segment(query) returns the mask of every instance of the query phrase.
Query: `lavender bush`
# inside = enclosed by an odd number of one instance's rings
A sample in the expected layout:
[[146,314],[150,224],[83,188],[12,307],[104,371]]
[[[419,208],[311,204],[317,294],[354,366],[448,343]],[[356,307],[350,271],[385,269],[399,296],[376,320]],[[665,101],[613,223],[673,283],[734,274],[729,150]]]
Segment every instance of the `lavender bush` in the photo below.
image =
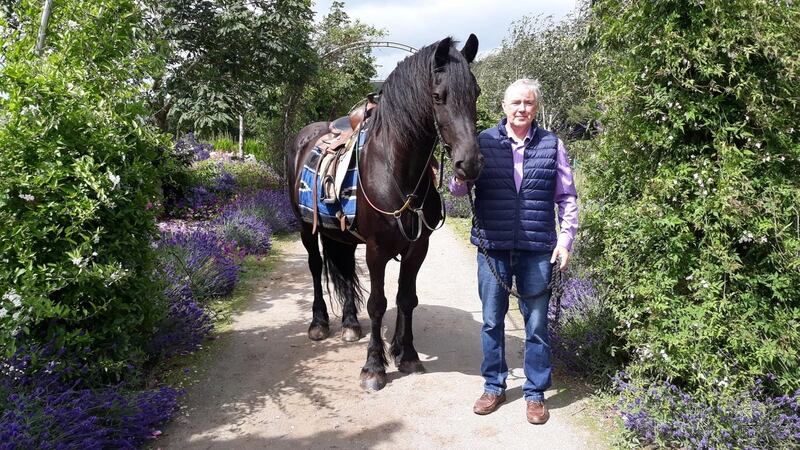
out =
[[166,317],[158,327],[150,347],[150,356],[169,357],[178,354],[186,354],[196,350],[199,346],[213,330],[213,323],[210,316],[194,298],[188,284],[183,280],[166,280],[170,284],[165,290],[165,296],[169,303],[169,309]]
[[173,151],[173,154],[187,160],[198,161],[202,161],[208,159],[210,156],[210,152],[213,151],[213,146],[208,143],[202,143],[197,140],[193,132],[191,132],[176,141]]
[[244,214],[255,218],[262,222],[267,223],[273,232],[288,232],[295,231],[299,225],[292,211],[289,196],[282,190],[265,189],[246,194],[242,194],[224,208],[219,217],[224,218]]
[[180,286],[185,283],[196,301],[202,303],[213,298],[225,297],[231,294],[238,279],[240,267],[237,261],[241,256],[232,243],[224,241],[215,232],[204,230],[197,230],[184,233],[163,233],[157,251],[163,276],[174,286]]
[[641,445],[653,444],[669,448],[716,449],[792,449],[800,447],[800,389],[792,395],[774,397],[766,394],[762,380],[757,380],[749,392],[727,393],[721,388],[703,399],[694,397],[677,386],[665,381],[647,386],[625,381],[626,374],[620,373],[614,380],[620,396],[617,406],[630,439]]
[[246,254],[253,255],[263,255],[267,254],[271,247],[271,237],[272,231],[269,225],[265,221],[251,215],[244,211],[235,210],[228,214],[221,215],[215,222],[218,227],[220,235],[226,240],[231,241],[236,243],[238,248]]
[[464,197],[454,197],[447,192],[444,197],[446,214],[451,217],[466,218],[471,217],[472,213],[468,198]]
[[176,409],[179,391],[169,388],[139,392],[126,390],[120,385],[92,389],[80,376],[89,372],[88,366],[65,362],[64,349],[54,352],[51,346],[41,347],[19,347],[15,354],[0,365],[0,450],[45,449],[84,449],[135,448],[158,435],[157,427],[170,418]]
[[607,383],[613,374],[620,369],[624,361],[618,350],[621,346],[618,337],[613,333],[616,322],[612,312],[605,303],[592,282],[588,279],[572,278],[566,282],[561,300],[561,310],[556,321],[557,313],[555,303],[550,303],[549,320],[551,347],[554,356],[570,370],[590,377],[599,383]]

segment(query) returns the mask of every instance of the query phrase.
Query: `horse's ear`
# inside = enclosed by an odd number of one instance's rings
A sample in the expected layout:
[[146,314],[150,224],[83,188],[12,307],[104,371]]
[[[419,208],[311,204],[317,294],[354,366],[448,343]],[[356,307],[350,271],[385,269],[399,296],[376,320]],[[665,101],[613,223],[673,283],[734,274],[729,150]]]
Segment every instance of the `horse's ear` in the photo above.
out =
[[434,70],[440,70],[448,63],[449,59],[449,52],[452,45],[452,39],[448,37],[438,42],[434,57]]
[[478,50],[478,39],[474,34],[470,34],[469,38],[461,50],[462,55],[464,56],[468,63],[472,63],[474,60]]

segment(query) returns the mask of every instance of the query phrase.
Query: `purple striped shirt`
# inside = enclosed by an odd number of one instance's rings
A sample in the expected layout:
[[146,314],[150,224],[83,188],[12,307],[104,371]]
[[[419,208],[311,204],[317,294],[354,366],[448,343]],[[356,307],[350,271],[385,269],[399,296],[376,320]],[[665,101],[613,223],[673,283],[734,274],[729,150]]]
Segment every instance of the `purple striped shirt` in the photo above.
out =
[[[557,244],[571,252],[573,243],[578,229],[578,217],[577,194],[575,187],[571,168],[564,143],[560,138],[558,142],[556,164],[557,171],[554,201],[557,205],[560,228]],[[524,155],[524,149],[537,130],[531,127],[525,139],[521,142],[517,142],[511,137],[513,156],[515,188],[519,191],[521,185]],[[464,183],[459,184],[455,182],[455,178],[450,178],[449,189],[453,196],[465,196],[468,191],[468,186]]]

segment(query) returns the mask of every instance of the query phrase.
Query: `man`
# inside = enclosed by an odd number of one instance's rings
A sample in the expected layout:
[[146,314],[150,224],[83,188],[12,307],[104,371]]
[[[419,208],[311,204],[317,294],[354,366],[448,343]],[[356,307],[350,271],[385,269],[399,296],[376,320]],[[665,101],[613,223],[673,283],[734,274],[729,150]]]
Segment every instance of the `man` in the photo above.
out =
[[[519,308],[524,318],[526,334],[524,361],[525,382],[523,386],[527,420],[534,424],[545,424],[550,417],[543,393],[551,384],[550,350],[547,323],[549,292],[546,287],[550,280],[552,265],[560,257],[560,271],[566,269],[578,224],[577,195],[564,143],[552,133],[539,127],[535,121],[540,98],[538,81],[520,78],[506,89],[502,105],[505,116],[497,126],[483,131],[479,137],[480,149],[486,161],[480,176],[474,183],[477,226],[471,230],[471,243],[485,246],[488,257],[481,251],[477,251],[479,294],[482,303],[483,323],[481,337],[483,353],[481,372],[485,380],[483,395],[476,401],[473,411],[483,416],[494,411],[504,402],[508,369],[505,358],[504,320],[509,304],[509,293],[497,277],[508,287],[515,281],[520,295]],[[456,196],[466,195],[469,187],[461,180],[454,178],[450,181],[450,192]],[[561,231],[556,231],[555,205],[557,205]]]

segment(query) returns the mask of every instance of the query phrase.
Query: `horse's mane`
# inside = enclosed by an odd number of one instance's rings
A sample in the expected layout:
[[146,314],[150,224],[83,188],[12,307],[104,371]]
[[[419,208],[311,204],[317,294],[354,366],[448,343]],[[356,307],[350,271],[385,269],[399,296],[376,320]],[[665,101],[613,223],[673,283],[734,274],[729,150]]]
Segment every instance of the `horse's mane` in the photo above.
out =
[[[419,142],[433,138],[433,107],[431,99],[431,84],[433,56],[440,41],[419,50],[399,63],[386,79],[381,92],[380,107],[376,108],[373,127],[389,134],[393,141],[408,148]],[[450,53],[451,57],[446,69],[448,74],[450,93],[467,89],[472,89],[473,80],[466,59],[457,51]],[[451,48],[458,42],[449,37],[443,40],[448,41]],[[458,102],[462,96],[452,95],[448,99]],[[452,60],[452,53],[457,53],[459,60]],[[462,70],[452,70],[458,65],[463,65]]]

